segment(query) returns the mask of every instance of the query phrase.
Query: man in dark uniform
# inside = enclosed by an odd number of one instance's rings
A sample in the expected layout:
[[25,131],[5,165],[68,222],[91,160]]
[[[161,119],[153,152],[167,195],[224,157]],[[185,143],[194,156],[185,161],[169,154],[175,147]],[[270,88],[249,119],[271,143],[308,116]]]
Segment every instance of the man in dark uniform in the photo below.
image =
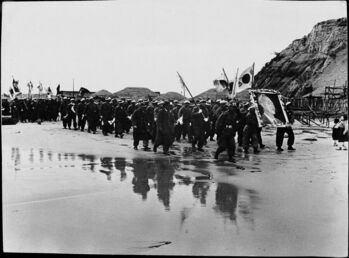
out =
[[125,104],[127,104],[122,101],[118,101],[114,109],[115,128],[115,137],[118,137],[123,138],[123,136],[127,126],[127,116]]
[[234,138],[236,133],[237,127],[236,129],[237,115],[237,107],[232,103],[228,106],[228,110],[223,112],[218,118],[216,122],[216,127],[218,147],[215,154],[215,159],[218,159],[219,153],[223,152],[226,148],[228,153],[229,159],[229,161],[234,162],[236,161],[233,158],[233,157],[235,153],[235,140]]
[[193,108],[193,111],[191,117],[191,130],[193,138],[192,141],[192,148],[194,152],[195,149],[196,143],[198,147],[198,151],[203,151],[203,149],[202,148],[205,142],[205,122],[203,113],[197,106]]
[[86,106],[85,100],[83,97],[78,104],[77,106],[77,110],[78,124],[78,128],[82,131],[84,131],[85,126],[86,122],[86,116],[84,112],[85,112]]
[[71,124],[73,123],[74,130],[75,130],[79,129],[77,127],[76,117],[75,102],[73,98],[70,101],[69,105],[68,103],[68,115],[67,120],[68,128],[71,129]]
[[92,131],[94,135],[95,134],[97,129],[97,125],[99,117],[99,112],[97,104],[95,103],[93,98],[90,98],[89,102],[86,107],[85,111],[86,117],[87,115],[88,129],[89,134]]
[[176,122],[175,127],[175,138],[179,143],[181,135],[182,127],[181,123],[176,121],[179,119],[178,115],[181,107],[176,99],[173,103],[174,103],[174,106],[171,111],[174,118]]
[[174,118],[169,110],[168,111],[169,105],[169,101],[164,101],[166,102],[160,102],[159,105],[159,109],[157,114],[156,123],[157,127],[155,143],[154,144],[153,151],[156,152],[158,147],[163,144],[163,150],[164,154],[168,155],[169,153],[169,148],[172,144],[174,139],[174,125],[175,123]]
[[248,154],[249,144],[250,146],[250,141],[252,141],[252,145],[254,150],[254,154],[259,152],[258,147],[258,137],[257,135],[259,126],[254,106],[250,106],[248,110],[248,112],[246,116],[246,124],[243,131],[243,142],[244,152]]
[[[179,116],[179,118],[183,116],[182,134],[184,140],[185,139],[186,139],[187,134],[189,138],[190,134],[189,131],[190,127],[189,127],[191,116],[191,111],[192,113],[190,106],[190,102],[187,100],[184,101],[184,106],[179,109],[178,118]],[[191,139],[189,139],[187,140],[191,141]]]
[[137,103],[136,105],[136,109],[133,114],[132,116],[132,120],[134,144],[134,149],[137,150],[138,148],[139,141],[142,140],[143,142],[143,149],[146,151],[151,149],[148,146],[150,136],[148,128],[149,121],[146,112],[146,107],[144,103]]
[[295,148],[293,148],[293,146],[295,139],[292,127],[291,126],[294,122],[294,118],[293,113],[290,107],[291,102],[287,102],[285,106],[286,115],[287,115],[289,122],[289,124],[286,124],[282,126],[277,127],[276,138],[276,142],[277,150],[279,151],[283,151],[282,146],[285,132],[286,133],[288,134],[288,139],[287,143],[288,147],[288,150],[295,150]]
[[237,130],[238,138],[237,136],[238,142],[238,146],[241,147],[243,146],[243,130],[246,124],[246,116],[248,112],[249,103],[243,103],[245,104],[240,104],[239,108],[239,112],[240,114],[237,126]]
[[67,127],[68,115],[68,101],[67,97],[64,97],[62,102],[61,103],[59,110],[61,115],[61,119],[63,124],[64,129],[68,128]]
[[113,110],[110,97],[107,97],[101,107],[101,112],[100,112],[102,119],[102,132],[104,136],[107,136],[109,134],[107,133],[111,131],[111,124],[108,122],[113,119]]

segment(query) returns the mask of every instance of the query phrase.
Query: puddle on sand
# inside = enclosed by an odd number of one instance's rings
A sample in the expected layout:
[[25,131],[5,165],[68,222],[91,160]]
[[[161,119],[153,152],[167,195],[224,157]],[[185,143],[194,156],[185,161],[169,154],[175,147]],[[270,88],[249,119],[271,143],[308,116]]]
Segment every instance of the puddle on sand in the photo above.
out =
[[[128,159],[117,157],[100,157],[93,155],[69,153],[57,153],[42,149],[27,149],[12,148],[3,150],[3,176],[5,189],[4,206],[14,207],[20,213],[23,204],[34,202],[41,203],[52,200],[53,204],[60,198],[71,198],[87,194],[97,194],[90,201],[85,199],[80,203],[69,204],[66,211],[64,206],[60,206],[68,215],[73,209],[75,214],[81,212],[80,216],[89,216],[83,212],[96,205],[106,205],[103,220],[115,220],[115,217],[126,225],[132,225],[147,221],[142,227],[132,229],[133,234],[144,235],[143,228],[151,227],[154,235],[165,234],[168,238],[163,240],[170,241],[180,234],[200,234],[200,229],[195,227],[196,223],[200,223],[203,227],[211,225],[231,224],[232,228],[222,227],[234,235],[237,221],[240,220],[240,229],[252,230],[255,210],[258,193],[253,190],[240,189],[235,185],[228,183],[215,182],[211,172],[215,170],[226,175],[234,176],[233,171],[237,169],[229,163],[216,165],[215,161],[195,159],[184,159],[177,156],[166,158]],[[72,230],[78,230],[73,233],[85,239],[90,236],[83,236],[86,232],[88,226],[101,224],[97,217],[91,221],[77,226]],[[30,224],[38,223],[34,215],[27,218],[28,234],[32,227]],[[39,241],[41,237],[52,237],[53,232],[49,231],[37,235],[33,238]],[[66,223],[58,217],[53,219],[58,224],[53,227]],[[99,194],[107,191],[108,198],[98,199]],[[114,225],[116,231],[125,232],[123,226]],[[70,250],[65,239],[60,239],[62,246]],[[153,227],[160,224],[168,225],[164,228]],[[103,233],[104,227],[97,228],[91,227]],[[250,172],[257,172],[257,168],[253,166]],[[113,249],[112,245],[104,247],[109,250]],[[16,231],[16,226],[12,227],[12,234]],[[22,227],[18,232],[24,232]],[[91,236],[95,233],[92,228]]]

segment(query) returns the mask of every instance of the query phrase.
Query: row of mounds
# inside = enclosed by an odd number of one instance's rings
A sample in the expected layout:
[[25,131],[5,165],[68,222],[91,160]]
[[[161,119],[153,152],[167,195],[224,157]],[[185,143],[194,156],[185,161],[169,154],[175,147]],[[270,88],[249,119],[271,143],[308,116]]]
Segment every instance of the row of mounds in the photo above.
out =
[[96,92],[90,96],[95,97],[108,97],[115,98],[136,99],[142,99],[163,100],[167,99],[176,100],[183,100],[187,98],[176,92],[169,92],[162,94],[158,93],[160,92],[155,92],[145,87],[127,87],[122,90],[112,93],[104,89]]
[[[117,92],[113,93],[106,90],[102,90],[98,91],[91,96],[94,97],[109,97],[114,98],[137,99],[142,99],[163,100],[175,100],[182,101],[186,99],[190,99],[177,92],[169,92],[162,94],[158,92],[151,91],[150,89],[143,87],[126,87],[126,88]],[[228,94],[225,92],[217,92],[215,88],[212,88],[201,93],[194,97],[194,99],[209,99],[214,100],[223,99],[227,99]],[[240,100],[245,101],[249,101],[249,95],[248,90],[238,93],[236,97]]]

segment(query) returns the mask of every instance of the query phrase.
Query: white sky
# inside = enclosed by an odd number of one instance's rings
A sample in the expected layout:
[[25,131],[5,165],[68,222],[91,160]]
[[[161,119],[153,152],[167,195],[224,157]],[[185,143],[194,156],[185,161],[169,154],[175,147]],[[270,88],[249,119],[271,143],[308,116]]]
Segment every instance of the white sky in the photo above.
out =
[[82,86],[92,91],[103,89],[115,92],[129,86],[147,87],[162,93],[169,91],[181,92],[181,87],[176,71],[180,72],[194,96],[214,86],[212,81],[221,74],[223,66],[232,80],[238,67],[240,72],[255,62],[256,73],[274,56],[273,52],[282,50],[294,40],[308,34],[316,23],[325,20],[346,17],[346,3],[342,1],[306,2],[297,1],[225,0],[121,0],[117,1],[93,2],[3,2],[2,26],[1,87],[2,92],[7,92],[14,76],[23,92],[27,93],[26,83],[30,80],[34,83],[35,91],[40,80],[45,87],[50,86],[55,94],[57,84],[61,83],[61,90],[72,90],[72,82],[74,77],[76,91]]

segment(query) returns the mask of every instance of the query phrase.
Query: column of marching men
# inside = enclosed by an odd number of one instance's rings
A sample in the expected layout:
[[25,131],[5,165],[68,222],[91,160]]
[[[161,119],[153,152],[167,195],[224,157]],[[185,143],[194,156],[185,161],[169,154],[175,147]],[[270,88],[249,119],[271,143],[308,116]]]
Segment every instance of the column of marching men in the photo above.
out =
[[[218,147],[215,153],[215,159],[218,159],[220,153],[226,150],[230,161],[234,162],[233,156],[236,150],[235,137],[239,146],[247,154],[251,146],[254,153],[258,153],[260,148],[265,147],[262,143],[261,132],[253,105],[248,102],[243,103],[235,100],[228,101],[224,100],[200,100],[170,101],[166,100],[158,101],[139,100],[102,98],[96,97],[77,99],[64,97],[50,100],[20,100],[16,99],[9,104],[12,116],[22,122],[62,121],[63,128],[84,131],[95,134],[100,129],[105,136],[112,134],[121,138],[132,131],[134,149],[138,150],[140,141],[144,151],[150,151],[149,142],[153,145],[152,151],[157,152],[158,147],[162,146],[164,154],[169,154],[169,150],[175,141],[185,141],[191,144],[193,151],[203,151],[208,141],[214,141],[214,136],[216,136]],[[260,106],[259,111],[263,112]]]

